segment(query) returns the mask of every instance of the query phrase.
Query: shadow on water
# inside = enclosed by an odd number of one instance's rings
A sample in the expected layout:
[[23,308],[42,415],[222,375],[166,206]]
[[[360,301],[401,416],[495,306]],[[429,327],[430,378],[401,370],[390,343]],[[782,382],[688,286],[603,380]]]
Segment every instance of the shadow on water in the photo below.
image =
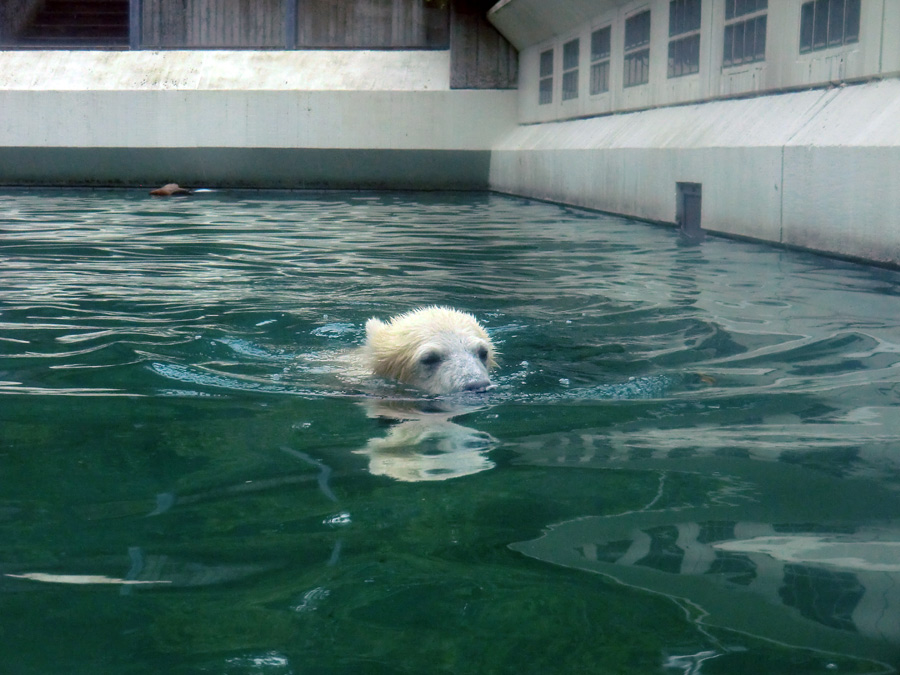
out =
[[[0,607],[7,618],[0,642],[22,673],[65,672],[396,673],[890,672],[900,662],[898,485],[899,275],[715,238],[685,247],[676,233],[616,218],[493,195],[223,192],[166,202],[126,191],[20,191],[0,192]],[[481,396],[434,398],[371,379],[353,358],[366,319],[433,303],[461,307],[482,319],[503,356],[493,390]]]

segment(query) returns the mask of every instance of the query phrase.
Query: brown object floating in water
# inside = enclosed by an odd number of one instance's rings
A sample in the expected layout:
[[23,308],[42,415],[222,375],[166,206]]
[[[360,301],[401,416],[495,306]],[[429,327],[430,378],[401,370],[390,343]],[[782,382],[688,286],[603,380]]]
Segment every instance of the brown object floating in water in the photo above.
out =
[[181,187],[175,183],[170,183],[151,191],[150,194],[156,196],[163,196],[182,195],[191,194],[191,190]]

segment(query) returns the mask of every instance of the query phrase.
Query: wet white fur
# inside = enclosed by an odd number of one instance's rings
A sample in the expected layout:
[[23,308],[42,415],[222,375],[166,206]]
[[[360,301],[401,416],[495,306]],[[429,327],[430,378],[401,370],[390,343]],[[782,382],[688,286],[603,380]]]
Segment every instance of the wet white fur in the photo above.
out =
[[395,317],[387,323],[373,317],[366,324],[366,344],[364,351],[368,364],[374,374],[409,384],[435,395],[471,390],[483,390],[491,385],[489,371],[496,366],[495,348],[486,332],[472,315],[449,308],[432,306],[415,310]]

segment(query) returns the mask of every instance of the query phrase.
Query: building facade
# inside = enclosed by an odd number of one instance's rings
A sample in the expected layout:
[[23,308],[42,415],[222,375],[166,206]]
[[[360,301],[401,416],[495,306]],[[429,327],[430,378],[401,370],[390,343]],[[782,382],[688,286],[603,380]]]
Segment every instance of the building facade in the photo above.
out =
[[518,127],[498,142],[492,152],[491,185],[496,190],[583,206],[659,222],[771,242],[891,265],[900,263],[900,71],[900,3],[885,0],[691,0],[504,0],[493,7],[488,17],[520,51]]
[[[543,3],[534,0],[514,0],[496,5],[488,16],[520,51],[520,123],[530,123],[573,118],[723,98],[800,89],[900,75],[900,3],[877,0],[643,0]],[[558,11],[561,4],[572,6],[569,12]]]

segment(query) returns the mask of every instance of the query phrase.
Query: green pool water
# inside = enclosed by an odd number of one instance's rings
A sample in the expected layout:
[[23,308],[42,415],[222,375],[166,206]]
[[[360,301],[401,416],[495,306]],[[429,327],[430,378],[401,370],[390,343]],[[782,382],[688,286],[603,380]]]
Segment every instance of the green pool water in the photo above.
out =
[[[10,673],[416,674],[421,673],[894,673],[900,653],[900,273],[713,237],[689,246],[673,231],[619,218],[491,194],[217,192],[166,200],[137,191],[7,190],[0,194],[0,668]],[[363,342],[365,320],[434,303],[476,314],[502,354],[493,389],[484,395],[436,399],[354,372],[352,354]]]

